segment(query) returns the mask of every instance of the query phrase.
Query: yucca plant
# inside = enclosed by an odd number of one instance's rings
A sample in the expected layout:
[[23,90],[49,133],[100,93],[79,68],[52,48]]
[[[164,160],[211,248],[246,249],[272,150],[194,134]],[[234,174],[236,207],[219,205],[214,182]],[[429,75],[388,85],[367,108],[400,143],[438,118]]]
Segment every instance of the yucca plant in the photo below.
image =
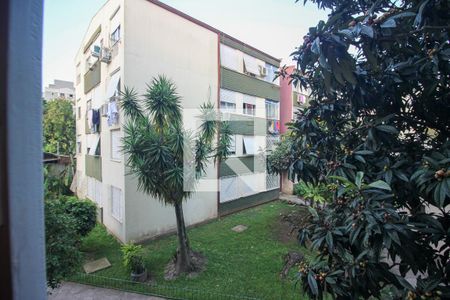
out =
[[[140,97],[134,89],[126,87],[122,94],[121,105],[127,120],[124,127],[123,150],[127,157],[127,165],[138,180],[138,189],[148,195],[156,198],[168,205],[173,205],[175,209],[179,247],[175,257],[175,274],[188,273],[198,269],[193,258],[194,252],[190,249],[183,213],[183,202],[190,197],[195,189],[195,184],[200,177],[204,175],[206,166],[211,160],[220,161],[228,156],[228,148],[230,144],[230,134],[229,125],[218,121],[217,114],[212,103],[208,101],[200,107],[201,126],[194,132],[190,132],[183,129],[180,97],[177,93],[175,84],[164,76],[157,76],[148,86],[145,94]],[[218,144],[213,142],[218,136]]]

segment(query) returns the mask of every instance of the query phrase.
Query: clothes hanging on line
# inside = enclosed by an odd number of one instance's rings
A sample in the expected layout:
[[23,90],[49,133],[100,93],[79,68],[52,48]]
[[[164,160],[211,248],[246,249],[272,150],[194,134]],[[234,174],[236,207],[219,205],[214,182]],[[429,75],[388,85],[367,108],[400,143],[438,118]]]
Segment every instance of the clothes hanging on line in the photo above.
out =
[[97,133],[98,131],[99,133],[100,121],[100,111],[97,109],[93,109],[92,112],[92,122],[93,126],[91,132]]
[[108,103],[107,112],[107,118],[108,126],[110,126],[118,124],[119,118],[119,113],[117,107],[117,103],[116,101],[112,101]]

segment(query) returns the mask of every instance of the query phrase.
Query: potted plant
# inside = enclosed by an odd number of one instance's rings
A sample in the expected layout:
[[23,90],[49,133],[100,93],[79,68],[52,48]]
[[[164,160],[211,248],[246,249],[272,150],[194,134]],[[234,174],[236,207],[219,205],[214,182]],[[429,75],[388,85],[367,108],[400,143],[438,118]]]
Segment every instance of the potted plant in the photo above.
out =
[[148,274],[144,264],[143,249],[141,245],[136,245],[132,243],[124,244],[121,248],[123,255],[123,261],[124,265],[131,273],[131,280],[138,282],[144,282],[147,280]]

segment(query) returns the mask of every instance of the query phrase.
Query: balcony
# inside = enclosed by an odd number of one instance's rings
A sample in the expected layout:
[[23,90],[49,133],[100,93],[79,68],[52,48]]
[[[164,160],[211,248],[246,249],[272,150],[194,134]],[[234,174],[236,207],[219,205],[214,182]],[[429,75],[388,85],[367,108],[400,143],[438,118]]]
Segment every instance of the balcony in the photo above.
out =
[[92,177],[100,181],[102,181],[102,161],[101,156],[85,155],[85,172],[87,176]]
[[86,94],[100,83],[101,79],[101,65],[100,61],[95,62],[89,70],[89,71],[85,73],[84,78],[84,93]]

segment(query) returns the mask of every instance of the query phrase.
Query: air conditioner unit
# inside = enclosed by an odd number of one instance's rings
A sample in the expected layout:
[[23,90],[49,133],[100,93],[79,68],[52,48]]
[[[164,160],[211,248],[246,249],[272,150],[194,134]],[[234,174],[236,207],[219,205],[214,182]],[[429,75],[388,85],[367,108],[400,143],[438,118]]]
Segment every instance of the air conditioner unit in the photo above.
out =
[[92,46],[91,51],[91,56],[98,58],[101,56],[101,47],[97,45],[93,45],[95,46]]
[[267,74],[267,68],[263,66],[259,66],[260,75],[262,76],[266,76]]
[[102,52],[101,61],[105,63],[110,63],[111,59],[111,51],[107,48],[103,48]]

